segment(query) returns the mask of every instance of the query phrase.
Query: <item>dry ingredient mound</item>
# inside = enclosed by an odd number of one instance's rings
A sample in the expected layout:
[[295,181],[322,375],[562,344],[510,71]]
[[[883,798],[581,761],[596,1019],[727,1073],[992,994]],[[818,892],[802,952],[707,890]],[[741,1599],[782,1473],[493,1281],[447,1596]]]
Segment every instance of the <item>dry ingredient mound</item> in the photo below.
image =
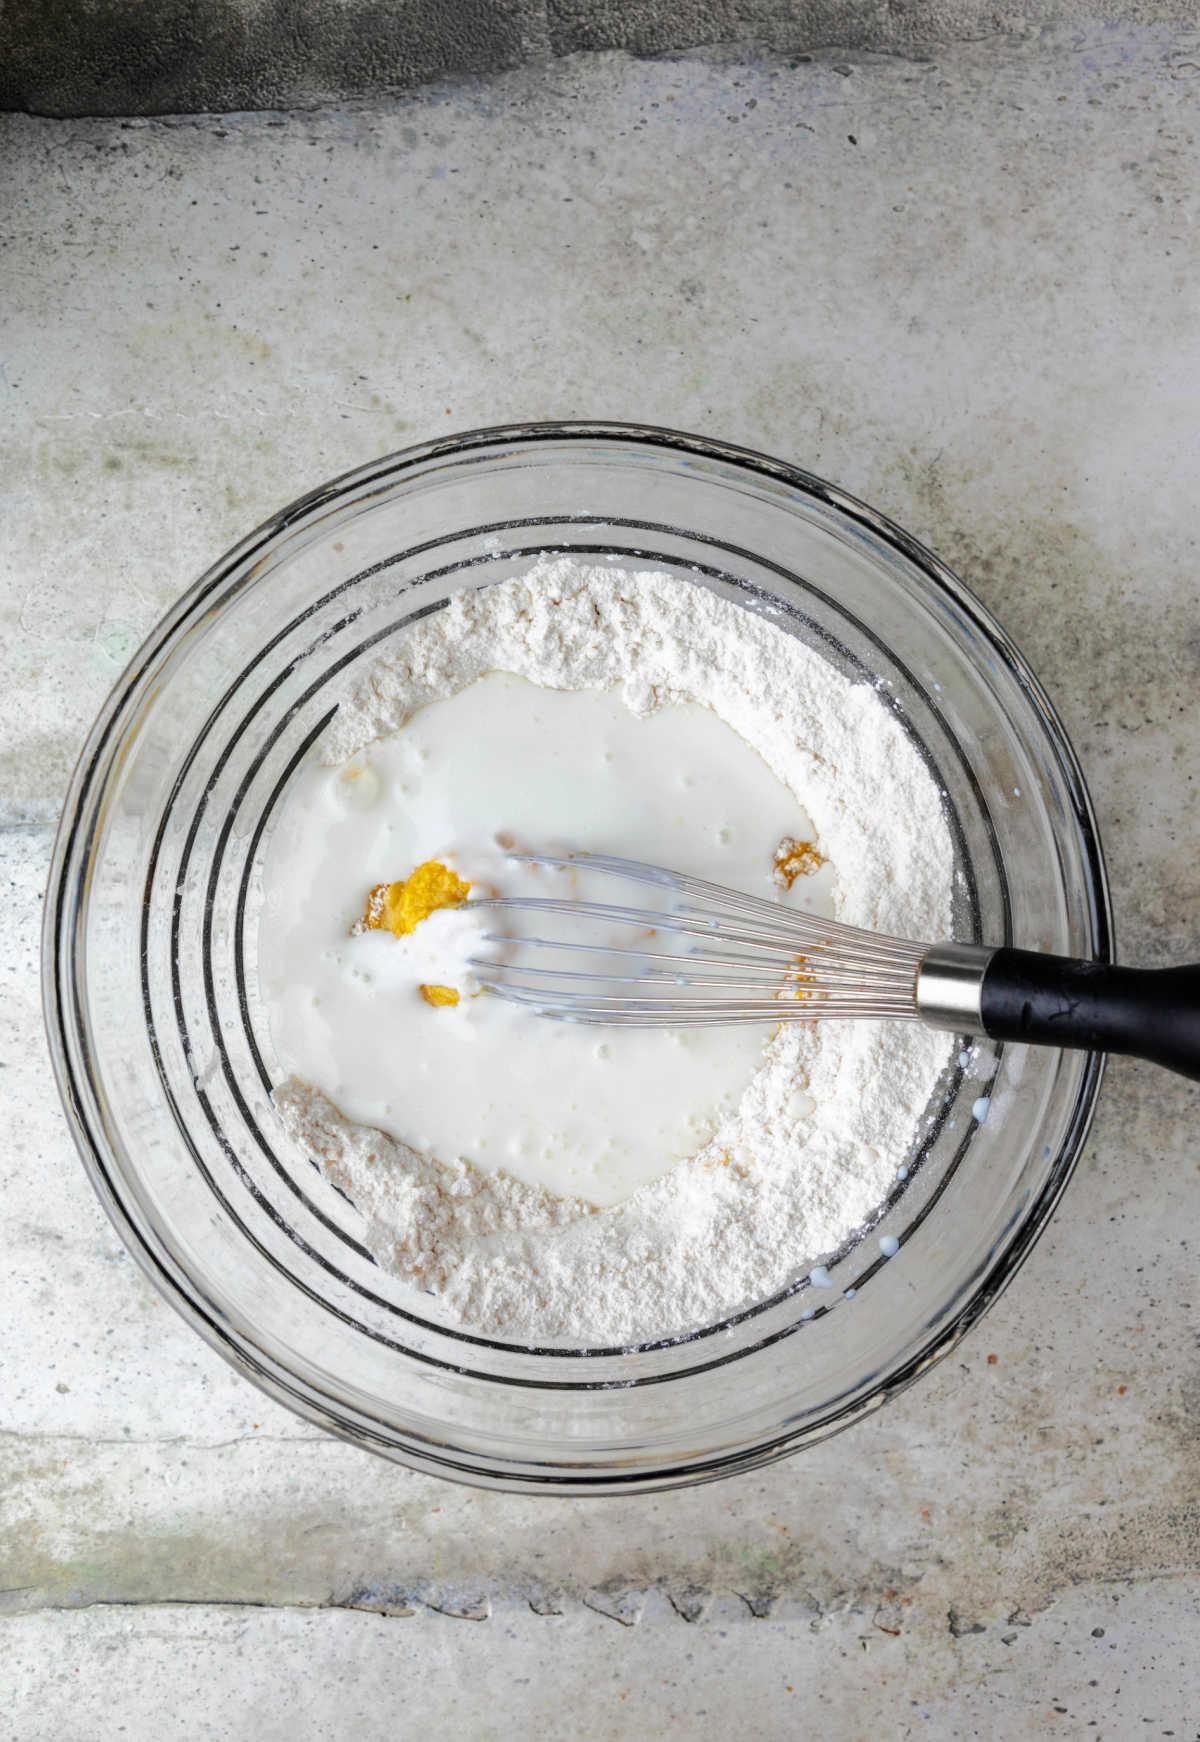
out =
[[[383,1268],[438,1297],[439,1316],[477,1332],[527,1342],[627,1343],[685,1331],[770,1296],[867,1222],[912,1152],[950,1054],[951,1040],[915,1023],[790,1025],[766,1042],[761,1068],[706,1147],[621,1204],[603,1211],[457,1159],[432,1158],[346,1118],[319,1092],[292,1078],[274,1092],[287,1131],[353,1201],[365,1220],[364,1241]],[[516,578],[458,595],[445,609],[411,627],[342,705],[321,748],[322,761],[335,764],[399,727],[416,708],[458,692],[484,673],[503,670],[555,689],[615,689],[637,714],[688,701],[706,705],[753,746],[816,824],[820,852],[835,867],[835,916],[864,927],[925,940],[950,936],[954,861],[949,829],[936,783],[885,699],[767,620],[673,576],[547,556]]]

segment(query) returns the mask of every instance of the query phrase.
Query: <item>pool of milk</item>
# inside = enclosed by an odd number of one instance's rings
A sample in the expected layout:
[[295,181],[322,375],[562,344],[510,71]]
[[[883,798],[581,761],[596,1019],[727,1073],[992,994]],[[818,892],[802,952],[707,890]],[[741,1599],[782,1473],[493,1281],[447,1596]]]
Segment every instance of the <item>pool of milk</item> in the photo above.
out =
[[[687,703],[636,716],[614,692],[552,690],[497,672],[415,712],[403,727],[338,768],[312,762],[297,772],[265,851],[258,975],[280,1076],[291,1074],[322,1090],[345,1115],[441,1160],[461,1159],[603,1207],[618,1202],[706,1145],[739,1103],[773,1033],[770,1026],[640,1031],[559,1025],[478,990],[466,965],[486,923],[467,908],[433,914],[406,939],[378,930],[352,935],[372,886],[406,878],[420,862],[437,858],[483,894],[564,893],[555,873],[530,869],[508,851],[599,851],[644,859],[794,906],[829,914],[832,866],[781,891],[772,878],[775,848],[784,836],[813,839],[811,820],[754,749],[710,710]],[[592,874],[571,889],[592,899],[643,904],[645,891]],[[430,981],[462,988],[457,1006],[430,1007],[419,988]]]

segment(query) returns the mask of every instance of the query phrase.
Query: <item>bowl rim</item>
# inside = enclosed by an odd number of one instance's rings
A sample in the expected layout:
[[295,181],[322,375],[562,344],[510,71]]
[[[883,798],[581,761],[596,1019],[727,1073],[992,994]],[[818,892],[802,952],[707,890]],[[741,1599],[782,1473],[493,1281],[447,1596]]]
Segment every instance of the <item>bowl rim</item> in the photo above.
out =
[[68,1033],[71,988],[65,966],[71,866],[89,858],[105,786],[115,757],[114,735],[125,726],[157,662],[186,624],[235,571],[309,516],[386,479],[390,484],[430,462],[520,442],[549,448],[589,442],[623,443],[724,463],[796,489],[892,545],[951,601],[981,639],[990,644],[1031,705],[1062,773],[1079,839],[1089,917],[1100,961],[1115,953],[1111,895],[1095,812],[1080,763],[1056,708],[1011,637],[964,583],[927,547],[876,509],[811,472],[755,449],[663,426],[607,420],[538,420],[475,428],[399,449],[318,485],[269,517],[208,567],[160,618],[113,686],[85,740],[69,783],[52,853],[42,928],[43,1015],[54,1074],[68,1125],[92,1185],[123,1243],[164,1298],[211,1347],[275,1400],[332,1434],[416,1469],[480,1486],[525,1493],[623,1493],[661,1490],[761,1466],[841,1430],[888,1401],[948,1354],[1000,1296],[1040,1238],[1070,1179],[1094,1117],[1105,1061],[1102,1054],[1088,1055],[1057,1155],[1004,1252],[957,1310],[897,1369],[820,1421],[708,1459],[623,1471],[550,1465],[506,1473],[426,1441],[397,1444],[373,1429],[369,1419],[315,1391],[226,1326],[153,1229],[137,1220],[108,1171],[105,1135],[89,1121]]

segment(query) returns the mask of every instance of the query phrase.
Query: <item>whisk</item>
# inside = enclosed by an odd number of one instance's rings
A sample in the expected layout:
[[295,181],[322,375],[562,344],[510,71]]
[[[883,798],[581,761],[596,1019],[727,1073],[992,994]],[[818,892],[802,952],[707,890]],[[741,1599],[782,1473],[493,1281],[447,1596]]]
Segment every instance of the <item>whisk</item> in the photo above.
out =
[[[948,942],[927,944],[885,936],[638,861],[589,852],[565,857],[521,852],[523,863],[606,874],[657,889],[663,905],[642,907],[556,897],[493,897],[471,904],[534,919],[563,915],[573,922],[568,936],[486,933],[485,942],[519,952],[519,961],[473,958],[471,966],[486,990],[542,1017],[573,1023],[644,1028],[853,1019],[917,1020],[936,1030],[987,1035],[991,1039],[1131,1054],[1200,1079],[1200,966],[1139,970],[1015,949]],[[587,921],[630,933],[628,944],[588,941]]]

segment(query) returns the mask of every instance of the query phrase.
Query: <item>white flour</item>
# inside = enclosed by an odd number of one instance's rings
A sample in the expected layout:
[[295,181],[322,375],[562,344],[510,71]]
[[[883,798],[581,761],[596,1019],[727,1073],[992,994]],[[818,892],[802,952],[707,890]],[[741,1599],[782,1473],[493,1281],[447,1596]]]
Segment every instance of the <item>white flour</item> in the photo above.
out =
[[[952,1042],[914,1024],[839,1023],[789,1027],[775,1037],[738,1107],[702,1151],[623,1203],[603,1211],[459,1161],[447,1165],[345,1118],[318,1092],[292,1079],[276,1091],[276,1104],[293,1137],[318,1159],[366,1218],[365,1242],[383,1267],[437,1295],[447,1318],[511,1340],[622,1343],[683,1331],[765,1297],[844,1242],[872,1213],[909,1157]],[[444,610],[414,626],[342,706],[322,749],[324,761],[337,762],[400,726],[416,707],[456,693],[486,671],[503,670],[558,689],[617,689],[635,713],[693,700],[710,708],[752,745],[816,823],[820,850],[839,873],[834,896],[837,917],[881,931],[929,940],[950,936],[953,850],[937,787],[894,715],[870,684],[854,684],[791,635],[700,587],[663,575],[547,557],[517,579],[460,595]]]

